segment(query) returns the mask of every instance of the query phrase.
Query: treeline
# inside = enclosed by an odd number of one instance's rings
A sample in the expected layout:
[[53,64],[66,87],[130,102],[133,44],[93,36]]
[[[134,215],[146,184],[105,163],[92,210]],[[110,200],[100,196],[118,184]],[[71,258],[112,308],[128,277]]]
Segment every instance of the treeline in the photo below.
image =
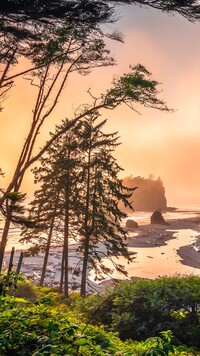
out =
[[[134,192],[134,196],[128,201],[132,201],[132,205],[135,211],[145,211],[166,210],[167,208],[167,201],[165,195],[165,189],[162,181],[160,177],[156,179],[152,176],[146,178],[139,176],[135,177],[129,176],[123,179],[123,184],[130,188],[137,187],[136,191]],[[128,206],[125,210],[129,212],[130,210]],[[121,204],[120,207],[124,210],[123,206]]]

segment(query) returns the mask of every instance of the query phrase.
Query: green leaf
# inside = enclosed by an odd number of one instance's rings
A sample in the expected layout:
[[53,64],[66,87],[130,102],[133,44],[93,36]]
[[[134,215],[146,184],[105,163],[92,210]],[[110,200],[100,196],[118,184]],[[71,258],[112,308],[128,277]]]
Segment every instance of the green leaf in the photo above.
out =
[[77,340],[76,339],[75,345],[80,346],[81,346],[85,345],[89,343],[89,340],[87,338],[83,337],[81,338]]

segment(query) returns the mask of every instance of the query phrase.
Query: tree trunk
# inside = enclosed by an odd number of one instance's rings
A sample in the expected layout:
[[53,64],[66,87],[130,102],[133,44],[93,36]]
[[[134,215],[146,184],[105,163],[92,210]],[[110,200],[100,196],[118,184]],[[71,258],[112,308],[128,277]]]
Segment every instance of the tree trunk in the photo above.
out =
[[13,291],[13,295],[15,295],[15,292],[17,288],[18,279],[18,275],[19,275],[23,260],[23,252],[21,252],[20,255],[18,263],[16,270],[16,275],[14,281],[13,287],[14,287]]
[[62,261],[61,268],[61,274],[60,281],[60,285],[59,290],[61,294],[63,290],[64,273],[64,245],[63,247]]
[[0,271],[1,273],[3,262],[4,254],[7,242],[9,229],[10,225],[10,220],[6,219],[3,232],[1,241],[0,246]]
[[64,266],[64,295],[67,299],[69,295],[68,285],[69,281],[68,280],[68,263],[69,265],[68,256],[69,250],[68,246],[69,240],[69,216],[67,207],[66,205],[65,218],[64,235],[64,244],[63,248]]
[[53,212],[52,220],[51,221],[50,228],[47,241],[47,245],[45,250],[45,254],[43,263],[42,274],[41,272],[40,286],[43,286],[44,282],[45,274],[46,274],[46,270],[49,254],[51,242],[51,238],[52,238],[54,224],[55,220],[55,216],[58,204],[58,202],[60,191],[57,194],[55,205]]
[[86,191],[86,198],[85,215],[85,219],[84,226],[85,236],[83,254],[83,266],[82,271],[81,286],[80,295],[85,298],[86,292],[87,275],[87,271],[89,252],[89,244],[90,236],[88,233],[89,226],[88,225],[89,219],[89,215],[90,195],[90,184],[91,166],[90,168],[91,162],[91,136],[90,138],[88,154],[87,178]]
[[12,247],[10,258],[9,265],[7,273],[8,275],[11,271],[13,266],[13,261],[15,249],[15,247]]
[[80,293],[81,297],[85,297],[86,293],[87,274],[88,259],[89,253],[89,243],[90,239],[88,235],[86,238],[85,236],[84,247],[84,252],[83,263],[82,274],[81,285],[81,289]]
[[[68,168],[66,175],[66,179],[65,198],[65,212],[64,231],[64,243],[63,247],[64,269],[64,295],[67,299],[69,295],[69,278],[68,274],[69,262],[69,217],[69,211],[70,205],[69,201],[70,191],[70,176],[69,178],[70,172]],[[70,159],[70,152],[68,152],[68,157],[66,158]]]
[[45,254],[43,264],[41,276],[40,283],[40,284],[38,285],[43,286],[44,282],[45,274],[46,274],[46,270],[49,254],[51,241],[53,230],[54,223],[55,217],[53,217],[51,222],[50,229],[48,236],[47,243],[45,251]]

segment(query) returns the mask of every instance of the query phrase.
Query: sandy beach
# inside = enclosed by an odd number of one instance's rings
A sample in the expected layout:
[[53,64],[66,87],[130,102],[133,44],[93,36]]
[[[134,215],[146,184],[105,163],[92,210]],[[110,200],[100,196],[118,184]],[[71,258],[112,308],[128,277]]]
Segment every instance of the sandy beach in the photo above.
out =
[[[141,225],[134,229],[129,229],[129,236],[128,241],[129,251],[135,255],[134,261],[130,264],[126,263],[125,259],[121,258],[117,261],[115,258],[115,262],[125,265],[129,278],[134,277],[155,278],[163,275],[184,274],[191,274],[200,275],[200,218],[198,213],[197,216],[183,219],[171,219],[167,221],[169,225],[153,225],[149,224]],[[123,278],[113,269],[113,279]],[[111,264],[105,260],[105,265],[111,267]]]
[[[135,257],[132,263],[127,266],[125,261],[120,257],[118,262],[124,264],[128,271],[128,278],[135,277],[155,278],[161,275],[181,273],[194,273],[200,276],[200,215],[197,216],[183,219],[171,219],[167,221],[169,225],[163,225],[139,224],[138,228],[133,229],[129,229],[128,242],[129,250]],[[47,285],[55,286],[59,284],[61,265],[61,259],[62,253],[60,247],[51,251],[48,264],[46,282]],[[24,257],[21,272],[28,276],[36,283],[38,283],[43,262],[44,255],[41,253],[34,257]],[[71,245],[70,250],[70,254],[71,274],[69,280],[74,289],[79,283],[79,275],[73,275],[74,269],[78,266],[79,257],[76,253],[76,249],[77,245]],[[91,270],[89,273],[89,279],[92,287],[95,286],[94,276]],[[15,254],[14,263],[16,265],[18,261],[20,250],[16,250]],[[7,252],[5,256],[5,268],[9,262],[10,252]],[[110,278],[124,278],[114,271]],[[108,280],[105,275],[105,280],[102,281],[102,285]],[[108,265],[107,261],[105,259],[105,264]],[[173,244],[171,248],[169,244]]]
[[[180,232],[181,230],[189,232],[190,230],[195,232],[196,237],[192,239],[191,235],[191,241],[186,245],[182,244],[180,240],[180,246],[176,249],[176,253],[180,258],[180,263],[186,266],[189,266],[196,269],[199,269],[199,276],[200,274],[200,216],[184,219],[176,219],[167,221],[169,225],[147,225],[139,226],[137,231],[136,236],[131,235],[131,231],[128,243],[130,247],[144,248],[161,247],[167,245],[169,240],[178,238],[174,236],[176,232]],[[137,230],[135,228],[134,232]]]

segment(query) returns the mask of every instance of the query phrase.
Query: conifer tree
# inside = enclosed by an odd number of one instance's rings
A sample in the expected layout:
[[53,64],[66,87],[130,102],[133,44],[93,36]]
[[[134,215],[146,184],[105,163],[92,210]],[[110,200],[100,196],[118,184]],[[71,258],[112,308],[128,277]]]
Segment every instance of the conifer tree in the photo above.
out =
[[[117,177],[121,169],[112,155],[118,144],[117,133],[105,134],[101,130],[107,121],[97,122],[100,113],[96,112],[80,122],[56,141],[49,149],[45,158],[41,158],[41,166],[35,170],[36,181],[41,183],[41,187],[35,194],[35,199],[32,203],[31,213],[36,212],[38,222],[34,230],[30,231],[25,227],[24,240],[30,239],[35,242],[37,249],[42,240],[43,244],[39,247],[45,250],[45,256],[48,256],[50,246],[52,242],[52,236],[56,236],[58,228],[57,223],[59,222],[60,239],[55,240],[55,244],[63,246],[63,271],[60,275],[64,275],[64,293],[67,298],[69,291],[69,282],[68,278],[69,264],[69,237],[76,238],[79,245],[77,252],[80,262],[81,283],[80,287],[81,295],[85,296],[87,289],[88,275],[89,269],[93,268],[99,280],[103,274],[112,272],[102,264],[102,258],[106,257],[113,261],[115,268],[125,274],[124,267],[114,262],[111,257],[121,255],[131,260],[126,244],[126,233],[121,226],[122,219],[127,215],[121,212],[118,206],[119,200],[130,207],[128,200],[134,189],[127,189]],[[45,242],[41,236],[48,229],[48,236]],[[42,275],[44,279],[47,257],[45,257],[45,265]]]
[[[131,262],[131,258],[126,247],[126,233],[121,226],[122,218],[126,217],[126,214],[122,213],[118,206],[120,201],[129,206],[133,209],[128,201],[134,189],[129,189],[123,186],[121,180],[119,180],[118,175],[121,169],[112,155],[119,143],[118,142],[117,132],[110,134],[104,134],[102,129],[107,120],[97,123],[98,113],[95,114],[87,118],[80,125],[78,129],[78,134],[81,138],[81,149],[84,153],[84,160],[82,166],[82,172],[83,176],[82,181],[83,188],[80,192],[80,198],[81,205],[78,212],[80,243],[79,249],[83,256],[81,275],[81,295],[85,296],[87,290],[88,274],[89,269],[93,268],[98,279],[100,279],[104,273],[108,274],[112,271],[103,265],[102,258],[107,257],[114,263],[112,256],[124,256]],[[115,268],[122,273],[127,274],[122,266],[116,263]]]
[[[35,228],[31,229],[24,227],[22,233],[23,237],[20,241],[28,241],[33,243],[33,247],[28,250],[32,253],[36,253],[41,250],[45,252],[44,260],[40,284],[43,285],[45,276],[50,247],[55,246],[62,246],[63,250],[63,259],[62,263],[64,270],[62,274],[64,277],[64,293],[67,298],[68,294],[68,250],[69,238],[75,238],[73,226],[76,222],[72,213],[75,208],[76,182],[78,178],[78,173],[77,166],[81,158],[78,155],[77,143],[72,130],[56,140],[49,148],[46,153],[45,157],[40,159],[40,167],[34,168],[35,182],[41,184],[40,188],[35,193],[35,198],[31,203],[31,207],[29,213],[29,219],[35,222]],[[63,126],[69,123],[66,121],[56,129],[60,130],[62,125]],[[62,290],[63,279],[61,277],[60,288]]]

